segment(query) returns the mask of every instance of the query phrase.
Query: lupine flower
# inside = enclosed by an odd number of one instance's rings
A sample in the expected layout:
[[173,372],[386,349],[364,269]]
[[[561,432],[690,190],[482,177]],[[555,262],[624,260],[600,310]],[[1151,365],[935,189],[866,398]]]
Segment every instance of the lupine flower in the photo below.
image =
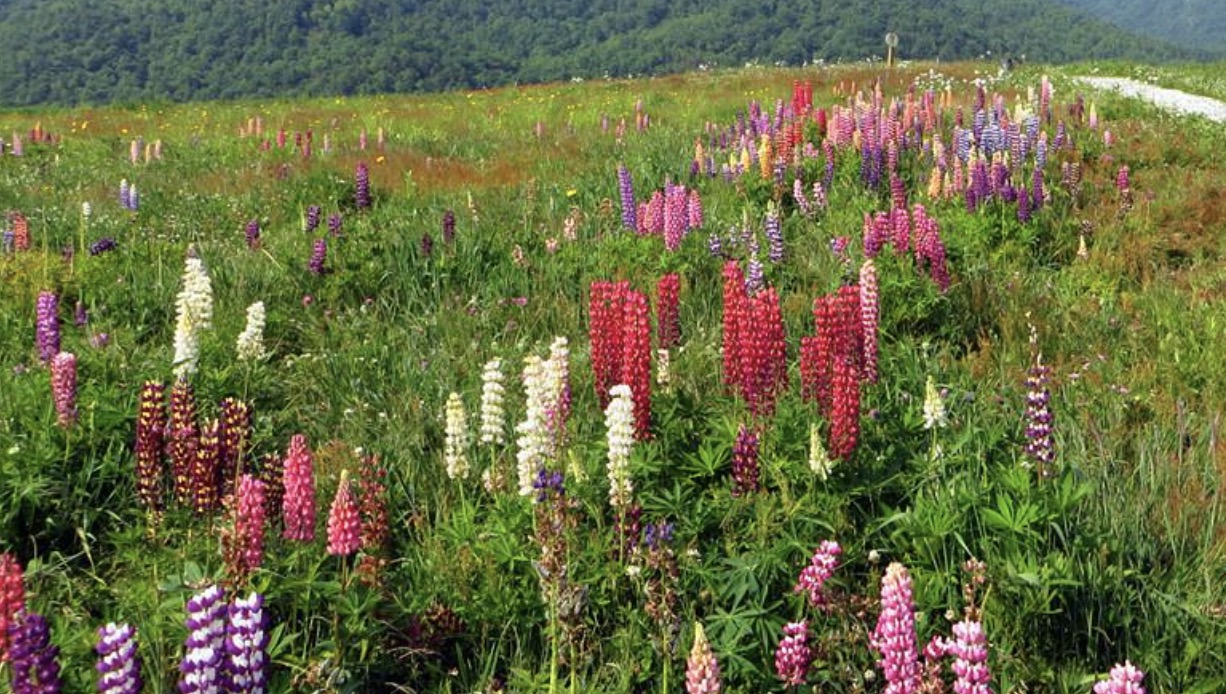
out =
[[812,660],[812,652],[807,643],[808,635],[807,623],[802,621],[787,624],[784,628],[784,637],[777,648],[775,655],[775,664],[777,676],[788,686],[798,686],[805,683]]
[[610,487],[609,493],[610,503],[615,510],[624,510],[630,505],[633,488],[629,467],[631,451],[634,440],[634,404],[630,385],[618,384],[611,389],[611,401],[605,411],[605,421],[607,429],[608,458],[607,469]]
[[822,482],[828,479],[835,462],[829,457],[821,438],[820,428],[815,422],[810,424],[809,439],[809,467]]
[[215,509],[220,501],[220,479],[221,437],[220,420],[212,419],[201,428],[199,440],[190,470],[190,485],[193,509],[199,515],[203,515]]
[[794,593],[807,595],[809,604],[814,607],[821,607],[827,603],[824,592],[824,584],[833,574],[838,565],[838,556],[843,552],[837,541],[825,540],[819,546],[811,557],[810,564],[803,569],[793,590]]
[[239,545],[242,575],[247,575],[259,568],[262,564],[266,521],[266,484],[251,474],[243,474],[238,485],[236,514],[235,519],[235,532]]
[[1035,467],[1040,477],[1047,477],[1054,473],[1052,467],[1055,461],[1055,448],[1053,438],[1053,417],[1050,407],[1051,394],[1047,386],[1050,368],[1042,363],[1042,354],[1038,347],[1037,329],[1032,325],[1030,331],[1031,366],[1028,371],[1026,382],[1027,389],[1025,414],[1027,443],[1024,450],[1027,467]]
[[236,597],[228,609],[228,619],[226,623],[224,643],[226,670],[228,679],[226,691],[230,694],[262,694],[266,691],[268,658],[266,651],[269,641],[265,614],[263,608],[263,595],[253,592],[246,598]]
[[36,343],[39,350],[40,358],[44,364],[49,364],[54,357],[60,352],[60,334],[58,314],[58,297],[53,291],[41,291],[38,297],[36,315]]
[[1093,690],[1094,694],[1147,694],[1142,685],[1144,673],[1126,660],[1124,664],[1117,664],[1111,669],[1108,679],[1095,684]]
[[719,664],[706,637],[701,623],[696,622],[693,644],[686,665],[686,694],[720,694],[722,687]]
[[122,179],[119,186],[119,191],[118,195],[121,206],[126,209],[131,209],[131,187],[127,179]]
[[659,348],[666,349],[676,347],[680,341],[680,325],[678,308],[679,300],[679,283],[680,279],[678,273],[668,273],[661,277],[657,284],[657,319]]
[[356,168],[355,177],[355,204],[358,209],[364,209],[370,207],[371,203],[370,187],[369,182],[369,169],[365,162],[359,162]]
[[450,244],[454,241],[456,230],[456,218],[453,210],[447,209],[444,213],[442,219],[442,236],[444,244]]
[[12,232],[12,250],[16,252],[28,251],[31,244],[27,218],[19,212],[15,212],[11,214]]
[[363,551],[357,570],[362,581],[367,585],[378,585],[379,572],[387,560],[381,554],[390,535],[387,506],[386,467],[380,464],[378,457],[372,454],[362,456],[358,477],[359,507],[361,519],[361,547]]
[[687,218],[688,228],[695,229],[704,225],[704,210],[701,198],[699,192],[695,189],[689,189],[687,200]]
[[666,390],[670,387],[671,381],[670,363],[671,361],[670,350],[666,349],[656,349],[656,384]]
[[313,243],[311,256],[308,262],[308,270],[313,274],[320,277],[328,271],[325,265],[327,252],[327,239],[322,237],[316,239]]
[[483,445],[503,445],[505,440],[504,379],[500,359],[494,358],[484,365],[482,377],[481,419],[479,443]]
[[139,694],[143,685],[141,674],[141,659],[138,653],[135,628],[128,624],[117,625],[111,622],[97,630],[98,640],[95,647],[98,658],[96,669],[99,674],[97,687],[100,694]]
[[622,377],[633,393],[635,436],[639,441],[650,437],[651,414],[651,390],[650,367],[651,353],[650,318],[647,298],[642,292],[628,291],[625,296],[623,323],[624,334],[622,338],[623,352]]
[[265,307],[263,301],[255,301],[247,309],[245,329],[239,334],[236,343],[236,356],[239,361],[257,361],[265,357],[266,353],[263,340],[263,333],[265,326]]
[[191,491],[191,469],[195,458],[199,434],[196,421],[196,408],[193,388],[187,378],[179,377],[171,390],[167,453],[171,464],[171,471],[176,501],[183,503],[189,502]]
[[10,642],[9,653],[12,670],[12,693],[17,694],[57,694],[61,693],[60,666],[57,660],[59,649],[50,643],[50,632],[45,618],[41,615],[23,610],[12,616],[8,634]]
[[330,509],[327,524],[327,551],[330,556],[347,556],[357,551],[361,545],[361,522],[357,500],[351,491],[348,474],[348,470],[343,470],[338,488]]
[[795,202],[802,215],[807,217],[813,215],[813,206],[806,193],[800,177],[794,179],[793,184],[792,195]]
[[258,220],[252,219],[247,222],[245,228],[245,238],[248,248],[252,250],[256,250],[260,247],[261,233],[260,225]]
[[327,222],[328,222],[328,227],[329,235],[333,237],[339,237],[341,234],[343,223],[343,216],[339,213],[334,213],[329,215]]
[[282,506],[282,514],[284,527],[283,536],[287,539],[309,542],[314,540],[316,504],[315,495],[315,480],[312,455],[305,438],[302,434],[297,434],[292,437],[285,456],[283,477],[284,495]]
[[98,256],[117,249],[117,243],[115,239],[111,237],[104,237],[92,243],[89,248],[89,256]]
[[624,306],[626,293],[630,291],[628,282],[593,281],[590,286],[589,297],[589,325],[590,355],[598,401],[602,409],[608,406],[610,399],[609,390],[615,385],[624,381],[623,372]]
[[317,229],[321,220],[321,208],[317,205],[311,205],[307,207],[304,223],[304,231],[310,233]]
[[76,405],[77,383],[77,359],[74,354],[67,352],[60,352],[51,361],[50,372],[51,389],[59,426],[68,427],[75,423],[78,415]]
[[449,396],[444,410],[445,430],[444,455],[446,471],[450,479],[463,479],[467,477],[470,469],[467,453],[469,442],[469,433],[467,423],[467,417],[462,399],[458,393],[452,392]]
[[889,565],[882,580],[881,599],[881,613],[871,638],[871,646],[881,656],[878,665],[882,670],[887,683],[884,694],[914,694],[918,687],[919,673],[911,579],[905,567],[895,561]]
[[947,650],[957,658],[951,667],[958,678],[954,685],[954,694],[991,694],[990,683],[991,677],[987,662],[987,642],[980,622],[966,619],[953,626],[954,641],[949,646]]
[[782,229],[782,222],[777,210],[771,205],[767,211],[764,223],[764,231],[769,245],[768,258],[772,263],[778,264],[784,261],[784,239]]
[[870,258],[865,260],[860,269],[859,277],[861,338],[864,379],[870,383],[876,383],[878,379],[878,346],[879,312],[878,281],[876,269],[873,260]]
[[534,493],[534,481],[538,471],[542,470],[548,454],[549,439],[546,429],[545,401],[547,397],[543,361],[538,355],[529,355],[525,358],[522,380],[526,396],[525,419],[516,426],[518,451],[517,458],[518,487],[521,495],[528,496]]
[[937,388],[933,375],[928,375],[926,383],[923,407],[924,429],[929,430],[939,428],[944,428],[949,424],[943,400]]
[[10,631],[13,626],[13,616],[25,610],[25,599],[22,568],[14,556],[8,553],[2,553],[0,557],[0,664],[10,661]]
[[758,437],[755,433],[742,424],[738,430],[732,453],[733,497],[758,491],[759,483]]
[[[429,257],[432,253],[434,242],[433,237],[428,232],[424,232],[420,240],[420,252],[423,257]],[[520,252],[522,258],[522,249]]]
[[182,288],[175,303],[177,312],[174,345],[174,374],[179,377],[186,377],[196,373],[199,357],[201,332],[212,327],[213,305],[213,295],[211,281],[202,261],[193,248],[189,248],[182,278]]
[[744,281],[746,294],[751,296],[756,294],[761,291],[765,287],[764,269],[756,253],[751,255],[747,263],[747,267]]
[[181,662],[178,689],[181,694],[218,694],[223,691],[225,668],[223,660],[225,653],[226,607],[223,590],[218,585],[211,585],[194,595],[186,604],[186,626],[188,633],[185,643],[185,654]]

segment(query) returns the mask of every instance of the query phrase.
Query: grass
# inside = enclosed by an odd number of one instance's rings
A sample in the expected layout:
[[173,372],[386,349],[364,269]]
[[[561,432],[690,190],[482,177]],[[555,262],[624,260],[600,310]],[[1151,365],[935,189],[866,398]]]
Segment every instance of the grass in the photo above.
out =
[[[156,526],[135,499],[133,439],[141,383],[171,380],[175,307],[186,248],[194,245],[208,267],[216,303],[193,383],[202,420],[216,416],[222,397],[241,397],[254,409],[250,464],[285,450],[292,434],[307,436],[318,474],[319,540],[298,545],[270,528],[264,565],[240,586],[266,595],[274,691],[653,691],[678,690],[695,620],[703,622],[730,692],[781,688],[771,661],[785,622],[808,618],[818,654],[808,683],[834,692],[876,691],[883,686],[868,645],[885,565],[901,561],[913,575],[920,646],[963,613],[964,561],[983,559],[988,582],[978,593],[996,691],[1086,692],[1093,678],[1126,658],[1146,671],[1149,692],[1214,692],[1226,685],[1226,526],[1222,522],[1226,448],[1219,433],[1226,392],[1219,349],[1226,326],[1219,129],[1108,94],[1086,94],[1103,122],[1094,131],[1067,112],[1082,66],[1055,69],[1054,121],[1066,122],[1074,147],[1050,152],[1044,180],[1050,199],[1028,224],[998,199],[969,212],[963,199],[928,199],[929,156],[910,148],[898,157],[908,196],[937,218],[954,281],[942,294],[908,255],[881,252],[880,383],[863,386],[858,448],[823,481],[808,468],[810,423],[830,427],[798,390],[800,336],[813,334],[812,300],[839,287],[847,274],[830,241],[847,235],[852,272],[860,266],[864,214],[890,209],[889,187],[863,185],[859,150],[839,147],[828,209],[808,218],[791,198],[791,178],[822,179],[824,158],[804,158],[778,188],[752,170],[734,181],[689,174],[696,142],[725,162],[714,141],[756,100],[769,117],[797,80],[812,83],[814,106],[828,111],[879,83],[885,101],[904,98],[912,81],[936,86],[945,147],[959,108],[969,126],[977,77],[1013,111],[1042,73],[1030,66],[997,81],[986,64],[911,64],[889,73],[874,65],[720,71],[634,81],[598,81],[436,95],[41,110],[0,114],[0,132],[22,132],[26,154],[0,158],[0,206],[28,219],[32,249],[0,255],[0,546],[22,562],[30,608],[49,617],[70,692],[92,688],[95,628],[120,619],[138,626],[148,692],[172,692],[182,651],[184,601],[205,582],[231,580],[218,549],[227,513],[196,514],[171,502]],[[670,354],[671,385],[652,394],[652,439],[635,444],[630,464],[642,524],[673,523],[673,541],[625,556],[607,498],[605,423],[593,387],[587,300],[590,281],[621,278],[650,295],[664,272],[680,273],[682,344]],[[525,417],[520,368],[559,335],[569,337],[572,404],[565,445],[548,465],[565,473],[568,505],[542,504],[445,475],[443,404],[459,392],[475,429],[485,361],[502,359],[511,425]],[[745,260],[728,229],[746,224],[760,240],[768,202],[781,209],[787,259],[765,264],[766,281],[780,293],[791,385],[771,418],[756,418],[721,386],[722,262],[707,251],[708,234],[724,236],[726,254]],[[378,586],[357,582],[353,563],[324,553],[324,517],[343,468],[356,477],[368,452],[386,464],[390,537]],[[658,238],[621,231],[616,167],[628,167],[640,200],[671,179],[701,192],[706,223],[668,253]],[[36,296],[57,291],[64,348],[80,357],[77,425],[60,428],[34,341]],[[1043,481],[1022,466],[1030,324],[1050,370],[1058,474]],[[829,587],[838,610],[814,611],[790,591],[814,547],[829,537],[845,550]],[[762,492],[733,497],[729,473],[739,424],[759,426]],[[250,302],[267,305],[267,361],[236,362],[233,349]],[[513,472],[517,448],[509,428],[507,446],[469,446],[473,467]],[[925,431],[921,406],[929,375],[943,391],[949,427]],[[308,204],[344,218],[340,237],[302,231]],[[355,209],[353,174],[359,161],[370,166],[374,206]],[[162,142],[163,159],[130,163],[129,141]],[[328,237],[327,274],[306,271],[314,239]],[[141,191],[139,212],[120,209],[116,196],[121,178]],[[541,571],[544,546],[562,552],[566,581]],[[1163,68],[1164,84],[1204,83],[1196,68]],[[1134,204],[1122,214],[1114,179],[1128,165]],[[1078,193],[1060,184],[1063,163],[1083,167]],[[249,219],[261,223],[260,248],[249,250],[242,235]],[[577,606],[572,612],[541,601],[551,588]],[[88,244],[113,236],[117,250],[92,257]],[[444,211],[456,214],[456,240],[443,240]],[[294,148],[295,134],[310,131],[311,157]],[[1111,65],[1102,69],[1130,76],[1150,67]],[[83,328],[71,320],[78,301],[90,314]],[[30,142],[36,123],[55,143]],[[264,135],[239,134],[258,116]]]

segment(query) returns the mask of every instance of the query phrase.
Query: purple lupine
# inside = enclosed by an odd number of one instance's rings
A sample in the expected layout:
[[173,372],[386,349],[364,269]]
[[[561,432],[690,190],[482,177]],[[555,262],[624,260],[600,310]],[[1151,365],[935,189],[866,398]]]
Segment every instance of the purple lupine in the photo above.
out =
[[105,237],[96,241],[90,245],[89,250],[90,256],[98,256],[116,249],[118,244],[115,239],[111,237]]
[[775,664],[777,676],[788,686],[799,686],[805,683],[812,660],[812,652],[807,642],[808,636],[808,630],[806,621],[787,623],[784,628],[784,638],[780,641],[775,654]]
[[619,165],[618,172],[619,192],[622,210],[622,224],[625,229],[636,231],[638,227],[637,212],[632,179],[629,170],[623,165]]
[[712,257],[720,257],[722,254],[722,241],[718,233],[714,231],[712,231],[708,238],[708,250]]
[[95,648],[98,658],[96,669],[99,675],[97,689],[100,694],[139,694],[143,685],[141,674],[141,660],[138,653],[135,628],[127,624],[117,625],[113,622],[97,629],[98,640]]
[[957,679],[954,685],[954,694],[991,694],[990,682],[991,676],[987,663],[987,642],[980,622],[968,619],[953,625],[954,642],[948,644],[947,651],[956,657],[952,667]]
[[902,564],[896,562],[889,565],[882,580],[881,599],[882,610],[871,638],[871,647],[881,655],[877,665],[882,669],[887,685],[883,694],[915,694],[919,685],[919,672],[911,579],[906,569]]
[[338,237],[341,235],[343,220],[341,213],[332,213],[327,219],[329,235],[333,237]]
[[77,327],[85,327],[88,323],[89,316],[88,312],[83,301],[78,300],[74,306],[74,325]]
[[1038,347],[1037,330],[1031,325],[1030,332],[1031,365],[1027,372],[1026,385],[1027,389],[1025,414],[1027,442],[1024,451],[1028,467],[1035,467],[1041,479],[1053,474],[1052,466],[1055,460],[1055,450],[1053,438],[1053,417],[1050,407],[1051,394],[1047,386],[1050,368],[1042,363],[1042,354]]
[[757,435],[751,430],[742,424],[738,431],[732,454],[733,496],[756,492],[759,488],[759,463],[758,458],[759,448]]
[[566,493],[563,474],[559,471],[550,471],[542,466],[538,470],[532,486],[537,492],[537,503],[542,503],[551,498],[562,499]]
[[822,542],[812,556],[809,564],[800,573],[797,583],[794,587],[793,592],[807,594],[810,606],[817,607],[826,605],[826,597],[823,591],[825,582],[831,577],[838,564],[838,556],[843,552],[837,541],[827,540]]
[[266,651],[269,641],[265,614],[263,608],[264,600],[262,595],[253,592],[246,598],[235,598],[228,610],[228,621],[225,628],[225,647],[228,682],[228,691],[232,694],[262,694],[266,691],[268,658]]
[[785,250],[781,218],[773,206],[768,209],[764,222],[765,235],[768,241],[768,259],[773,263],[777,264],[783,262]]
[[1037,211],[1042,208],[1045,201],[1045,197],[1042,167],[1036,166],[1032,176],[1030,191],[1032,197],[1031,204],[1032,211]]
[[311,273],[318,276],[324,275],[328,270],[325,266],[327,251],[327,239],[322,237],[316,239],[313,244],[312,253],[308,264],[308,268]]
[[802,215],[807,217],[813,215],[813,207],[805,192],[803,184],[800,178],[795,178],[793,184],[792,195],[795,202]]
[[453,210],[447,209],[444,213],[442,219],[442,236],[444,244],[450,244],[454,241],[456,230],[456,218]]
[[220,691],[223,683],[226,622],[226,606],[222,589],[216,585],[211,585],[189,599],[186,605],[187,614],[186,623],[188,636],[185,642],[186,652],[181,662],[178,689],[181,694],[213,694]]
[[53,291],[41,291],[38,297],[36,308],[36,343],[39,350],[40,360],[45,364],[50,363],[51,359],[60,351],[60,333],[58,317],[58,297]]
[[310,205],[307,209],[304,224],[304,231],[310,233],[317,229],[321,220],[321,208],[317,205]]
[[37,613],[22,611],[15,614],[8,627],[9,649],[8,654],[12,669],[12,694],[57,694],[61,691],[60,666],[57,660],[59,649],[50,643],[50,632],[45,618]]
[[1117,664],[1111,669],[1108,679],[1095,684],[1093,690],[1094,694],[1147,694],[1142,685],[1144,673],[1126,660],[1124,664]]
[[258,219],[251,219],[246,223],[245,230],[245,237],[248,248],[252,250],[257,250],[260,246],[261,229]]
[[365,162],[359,162],[356,168],[355,177],[355,204],[358,209],[364,209],[371,207],[371,200],[369,180],[369,170]]
[[745,279],[746,294],[755,295],[765,287],[764,271],[763,267],[756,254],[752,254],[748,262]]
[[942,293],[946,292],[950,285],[950,280],[944,247],[936,220],[928,215],[922,205],[916,204],[913,209],[916,230],[915,243],[915,255],[918,264],[927,266],[930,276]]
[[1017,193],[1017,218],[1022,223],[1026,223],[1030,221],[1031,217],[1031,196],[1027,188],[1023,186]]

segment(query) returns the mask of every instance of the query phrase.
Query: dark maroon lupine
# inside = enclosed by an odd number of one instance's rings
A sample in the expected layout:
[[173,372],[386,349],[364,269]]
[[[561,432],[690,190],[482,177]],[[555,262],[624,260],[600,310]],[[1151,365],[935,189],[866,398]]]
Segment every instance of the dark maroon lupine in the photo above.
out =
[[756,434],[742,424],[738,431],[732,454],[733,496],[738,496],[759,491],[758,438]]
[[148,509],[157,509],[161,503],[161,493],[164,474],[163,470],[162,455],[166,425],[165,396],[165,388],[162,383],[154,381],[145,381],[140,394],[135,441],[135,465],[137,496],[140,503]]

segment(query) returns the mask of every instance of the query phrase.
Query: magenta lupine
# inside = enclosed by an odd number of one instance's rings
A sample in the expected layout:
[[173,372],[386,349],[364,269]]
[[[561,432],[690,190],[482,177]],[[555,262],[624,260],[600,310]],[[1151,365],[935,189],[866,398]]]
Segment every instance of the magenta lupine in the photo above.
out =
[[1093,694],[1146,694],[1146,691],[1142,685],[1144,673],[1126,660],[1124,664],[1117,664],[1111,669],[1108,679],[1094,684]]
[[239,482],[237,494],[237,505],[235,519],[235,531],[239,544],[239,557],[242,573],[249,574],[261,566],[263,557],[266,520],[266,484],[251,474],[244,474]]
[[1038,347],[1037,329],[1032,325],[1030,331],[1031,366],[1028,370],[1026,381],[1027,392],[1025,413],[1027,442],[1024,451],[1026,459],[1026,466],[1035,468],[1040,478],[1045,478],[1054,474],[1055,450],[1053,438],[1053,415],[1050,408],[1051,395],[1047,385],[1051,368],[1043,364],[1041,352]]
[[76,405],[77,383],[77,359],[74,354],[67,352],[60,352],[52,359],[50,367],[50,380],[53,399],[57,415],[58,424],[63,427],[68,427],[75,423],[78,415]]
[[759,485],[758,437],[754,432],[742,424],[738,430],[732,453],[733,497],[758,491]]
[[341,234],[343,223],[343,216],[339,213],[334,213],[329,215],[327,222],[329,235],[333,237],[339,237]]
[[0,557],[0,665],[9,661],[10,629],[14,615],[24,610],[25,606],[25,597],[22,567],[13,555],[8,553],[2,553]]
[[139,694],[143,685],[141,674],[141,660],[137,650],[136,629],[128,624],[116,624],[111,622],[97,630],[98,639],[95,648],[98,658],[96,668],[99,675],[97,686],[99,694]]
[[312,454],[303,435],[297,434],[292,437],[286,453],[283,476],[284,494],[282,505],[282,512],[284,528],[283,535],[286,539],[309,542],[314,540],[316,507],[315,480]]
[[838,556],[843,552],[837,541],[827,540],[822,542],[812,556],[809,565],[802,570],[792,592],[807,595],[809,604],[814,607],[820,607],[827,604],[826,597],[823,591],[825,582],[831,577],[838,564]]
[[786,624],[784,628],[784,638],[780,641],[775,654],[775,664],[777,676],[788,686],[798,686],[804,684],[807,677],[812,660],[812,652],[807,642],[808,638],[808,629],[805,621]]
[[871,638],[871,646],[880,656],[877,665],[882,669],[887,685],[883,694],[915,694],[919,683],[918,655],[916,641],[914,609],[911,580],[908,572],[902,564],[896,562],[889,565],[882,580],[881,599],[881,613]]
[[218,585],[212,585],[193,595],[186,603],[186,626],[188,633],[185,643],[185,653],[179,667],[180,673],[178,689],[181,694],[216,694],[223,691],[225,669],[224,656],[225,649],[226,609],[223,590]]
[[341,475],[340,482],[330,509],[327,524],[327,554],[335,556],[347,556],[357,551],[361,545],[361,522],[357,500],[351,490],[347,470],[343,470]]
[[693,644],[686,664],[686,694],[719,694],[722,688],[720,666],[712,650],[703,630],[701,623],[696,623]]
[[44,617],[36,613],[22,611],[13,616],[8,628],[10,662],[12,669],[12,693],[17,694],[57,694],[61,693],[60,666],[57,660],[59,648],[51,644],[49,627]]
[[319,226],[321,219],[321,209],[319,205],[310,205],[307,209],[304,224],[304,231],[309,233],[314,231]]
[[36,317],[36,344],[38,348],[41,362],[48,365],[60,350],[60,334],[58,314],[58,297],[53,291],[42,291],[38,295]]
[[687,222],[688,218],[686,189],[682,186],[670,187],[666,194],[663,209],[663,235],[666,249],[671,252],[678,250],[687,230]]
[[366,162],[359,162],[356,168],[355,177],[355,204],[358,209],[364,209],[371,207],[371,200],[369,180],[369,170]]
[[267,648],[270,639],[267,627],[263,595],[253,592],[246,598],[236,597],[228,609],[228,618],[225,628],[224,646],[227,681],[226,691],[230,694],[262,694],[266,691],[268,676],[268,663]]
[[879,313],[878,278],[873,260],[870,258],[865,260],[861,267],[859,277],[860,305],[859,304],[862,336],[861,344],[862,352],[862,368],[864,379],[870,383],[876,383],[878,379],[878,345]]
[[956,657],[952,667],[957,679],[954,685],[954,694],[991,694],[990,682],[991,677],[987,662],[987,642],[980,622],[966,619],[953,626],[954,641],[947,645],[947,651]]
[[313,242],[312,253],[308,263],[308,269],[313,275],[322,276],[327,272],[326,264],[327,246],[327,239],[322,237],[317,239]]
[[913,209],[913,216],[915,220],[916,233],[914,243],[917,263],[921,266],[926,265],[930,276],[942,293],[946,292],[950,285],[950,278],[948,270],[944,245],[941,239],[937,222],[927,214],[922,205],[916,204]]

